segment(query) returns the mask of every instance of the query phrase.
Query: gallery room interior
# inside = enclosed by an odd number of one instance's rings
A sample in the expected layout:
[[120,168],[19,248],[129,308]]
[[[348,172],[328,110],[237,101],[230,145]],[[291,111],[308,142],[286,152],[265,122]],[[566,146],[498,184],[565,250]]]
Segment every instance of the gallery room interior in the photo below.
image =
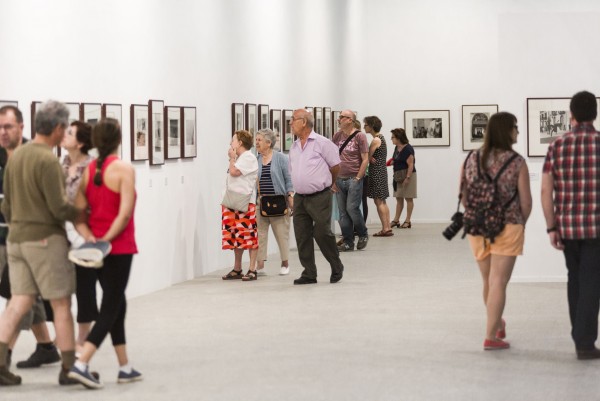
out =
[[[197,157],[165,160],[164,164],[151,166],[148,161],[135,161],[137,201],[135,220],[139,253],[134,259],[128,290],[128,344],[132,360],[145,376],[143,383],[116,385],[117,365],[108,338],[93,364],[105,383],[102,395],[85,392],[83,387],[59,388],[56,382],[57,366],[16,372],[23,376],[23,386],[0,389],[2,399],[18,400],[75,398],[253,400],[547,399],[593,399],[600,389],[598,363],[577,362],[570,334],[563,255],[549,246],[539,196],[543,157],[532,155],[527,136],[539,121],[539,110],[528,110],[528,98],[564,99],[583,89],[599,95],[600,4],[591,0],[558,1],[426,0],[288,0],[74,1],[6,0],[0,4],[4,17],[1,25],[0,101],[17,101],[25,117],[25,137],[31,137],[31,102],[54,99],[66,102],[121,104],[124,160],[131,161],[130,106],[160,99],[167,106],[196,107]],[[449,145],[415,147],[419,186],[411,230],[396,230],[391,238],[371,238],[366,250],[342,255],[347,273],[338,285],[328,284],[329,267],[318,251],[319,283],[311,288],[295,288],[291,282],[302,273],[292,232],[291,275],[278,277],[279,255],[271,233],[266,275],[251,283],[223,282],[220,277],[232,267],[233,252],[221,250],[221,202],[228,162],[232,103],[268,104],[271,109],[297,109],[308,105],[358,111],[359,119],[373,114],[381,118],[391,157],[390,129],[404,127],[405,110],[448,111]],[[517,116],[520,134],[514,149],[528,160],[534,209],[526,227],[524,255],[517,258],[505,310],[512,349],[498,353],[482,352],[486,312],[481,301],[481,278],[466,242],[458,237],[449,242],[440,235],[456,208],[459,168],[465,157],[462,110],[464,105],[494,105]],[[12,360],[26,359],[36,343],[30,333],[22,333]],[[375,207],[370,200],[369,230],[380,229]]]

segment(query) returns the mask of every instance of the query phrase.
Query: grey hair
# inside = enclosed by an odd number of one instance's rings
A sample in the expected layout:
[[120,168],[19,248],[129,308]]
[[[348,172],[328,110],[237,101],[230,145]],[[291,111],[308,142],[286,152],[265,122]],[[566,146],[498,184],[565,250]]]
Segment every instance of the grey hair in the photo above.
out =
[[270,148],[273,149],[276,143],[276,136],[274,132],[270,129],[266,128],[267,129],[262,129],[257,132],[257,135],[262,135],[266,141],[270,142]]
[[314,124],[315,122],[313,113],[310,110],[306,110],[306,117],[305,115],[307,126],[312,129],[314,126]]
[[65,104],[54,100],[49,100],[41,105],[35,116],[35,133],[46,136],[51,135],[55,128],[58,126],[68,127],[69,118],[69,111]]

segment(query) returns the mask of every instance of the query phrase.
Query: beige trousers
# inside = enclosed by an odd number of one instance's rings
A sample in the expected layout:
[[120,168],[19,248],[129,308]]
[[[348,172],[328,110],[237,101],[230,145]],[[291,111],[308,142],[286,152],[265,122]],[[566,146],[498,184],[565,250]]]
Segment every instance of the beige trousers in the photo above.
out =
[[272,217],[266,217],[262,216],[259,209],[259,205],[257,205],[257,211],[256,215],[258,230],[258,239],[259,247],[257,260],[262,261],[266,260],[268,247],[268,236],[269,226],[271,226],[277,242],[278,244],[281,260],[284,261],[289,260],[289,244],[290,218],[289,214],[284,216]]

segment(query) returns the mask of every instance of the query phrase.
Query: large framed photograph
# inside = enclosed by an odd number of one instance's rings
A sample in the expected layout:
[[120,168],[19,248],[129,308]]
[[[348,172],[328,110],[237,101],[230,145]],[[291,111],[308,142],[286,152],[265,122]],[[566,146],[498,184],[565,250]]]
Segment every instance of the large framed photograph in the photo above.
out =
[[245,129],[251,134],[252,138],[252,142],[253,146],[252,147],[251,152],[256,155],[257,151],[255,145],[255,140],[258,122],[257,108],[256,104],[245,104]]
[[231,137],[236,133],[234,132],[244,129],[244,103],[232,103],[232,126]]
[[165,117],[164,130],[164,148],[166,152],[165,157],[168,159],[176,159],[181,157],[181,138],[182,116],[181,118],[182,111],[182,107],[170,106],[166,106],[164,110]]
[[341,114],[341,111],[333,111],[331,112],[332,124],[332,134],[331,139],[339,129],[339,121],[338,121]]
[[81,103],[80,110],[81,120],[93,126],[101,120],[102,116],[102,105],[99,103]]
[[468,151],[480,148],[483,143],[484,134],[488,122],[491,115],[498,112],[498,105],[463,105],[462,110],[463,150]]
[[323,131],[322,135],[329,139],[331,139],[333,135],[332,128],[333,130],[332,119],[332,115],[331,108],[329,107],[324,107],[323,110]]
[[260,104],[258,107],[258,130],[263,129],[269,128],[270,124],[269,123],[269,106],[265,104]]
[[148,105],[132,104],[130,107],[130,137],[131,161],[141,161],[149,159],[149,109]]
[[[64,103],[69,111],[68,125],[75,121],[81,120],[80,109],[80,103],[71,102]],[[35,116],[39,108],[43,102],[37,101],[33,101],[31,104],[31,139],[35,138]],[[53,148],[54,154],[58,157],[60,157],[62,153],[61,145]]]
[[412,146],[450,146],[450,114],[449,110],[405,110],[404,114],[405,130]]
[[196,107],[182,107],[182,135],[181,141],[182,145],[182,158],[192,158],[197,156],[197,141],[196,118]]
[[165,161],[164,136],[164,102],[159,100],[149,100],[148,107],[149,105],[149,130],[150,134],[149,139],[149,157],[150,165],[162,165]]
[[546,156],[548,145],[558,137],[571,129],[570,120],[570,102],[571,98],[563,97],[565,98],[527,98],[527,130],[528,152],[528,157],[542,157]]
[[281,151],[282,149],[281,143],[282,123],[282,114],[281,110],[272,109],[270,112],[270,126],[271,130],[275,133],[276,139],[276,143],[274,146],[274,151]]
[[293,115],[293,111],[288,109],[287,110],[283,110],[282,115],[282,122],[283,130],[282,134],[283,142],[282,150],[284,153],[288,153],[293,143],[293,135],[291,131],[291,119]]

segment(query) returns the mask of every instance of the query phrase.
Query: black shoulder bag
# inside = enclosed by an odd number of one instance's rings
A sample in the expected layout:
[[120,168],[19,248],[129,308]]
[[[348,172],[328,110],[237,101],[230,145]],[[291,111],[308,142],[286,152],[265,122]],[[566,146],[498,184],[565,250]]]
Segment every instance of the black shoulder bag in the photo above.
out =
[[[257,179],[259,201],[260,207],[260,212],[261,216],[268,217],[275,217],[284,216],[289,214],[289,209],[287,203],[287,195],[262,195],[260,191],[260,176]],[[271,167],[273,166],[271,163]]]

